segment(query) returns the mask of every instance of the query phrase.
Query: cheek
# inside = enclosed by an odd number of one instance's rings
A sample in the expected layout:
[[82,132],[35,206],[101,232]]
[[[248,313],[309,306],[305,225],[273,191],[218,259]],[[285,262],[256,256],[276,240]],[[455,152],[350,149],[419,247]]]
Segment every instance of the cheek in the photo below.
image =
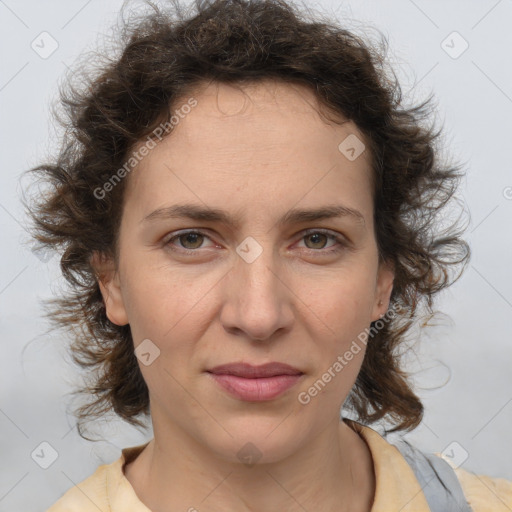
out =
[[347,396],[355,381],[362,365],[366,349],[366,336],[371,323],[371,309],[373,298],[372,280],[367,276],[372,272],[366,272],[360,274],[352,273],[344,275],[339,273],[327,283],[317,283],[314,289],[310,288],[308,300],[303,300],[308,306],[309,323],[317,326],[312,335],[314,345],[315,375],[308,382],[305,390],[308,395],[310,389],[312,395],[322,390],[320,403],[324,401],[338,403]]
[[369,296],[368,287],[355,287],[349,286],[349,281],[331,282],[328,288],[322,286],[322,291],[315,297],[315,301],[311,305],[311,322],[315,321],[318,328],[314,337],[315,370],[303,389],[306,398],[311,399],[318,396],[317,407],[322,408],[321,404],[330,403],[340,407],[352,388],[361,368],[366,350],[366,335],[371,323],[371,302]]
[[193,345],[192,341],[197,337],[208,318],[207,310],[211,303],[211,295],[214,290],[215,284],[220,285],[218,276],[201,275],[196,272],[186,272],[182,270],[159,266],[151,266],[147,264],[141,265],[135,265],[124,275],[129,275],[124,292],[125,304],[133,338],[136,345],[146,338],[153,340],[157,345],[164,347],[170,347],[178,351],[180,344],[189,347]]
[[178,382],[182,382],[193,364],[196,341],[201,335],[201,305],[199,287],[186,286],[178,280],[162,280],[164,272],[160,271],[156,276],[147,270],[133,276],[126,294],[128,298],[128,316],[135,348],[145,340],[150,340],[157,348],[150,345],[152,352],[159,354],[146,366],[141,358],[139,367],[152,395],[159,396],[158,400],[166,401],[168,392],[177,400],[181,392]]
[[129,276],[125,281],[125,286],[123,290],[123,296],[133,337],[136,344],[145,338],[161,339],[185,313],[187,305],[187,291],[182,288],[178,282],[170,282],[164,271],[158,271],[147,266],[141,265],[126,269],[125,276]]
[[338,340],[346,341],[353,336],[357,336],[361,330],[370,325],[372,308],[374,300],[375,286],[371,278],[371,272],[342,272],[332,275],[327,281],[315,282],[311,280],[305,280],[298,295],[303,298],[303,302],[307,305],[310,311],[316,315],[327,334],[336,335]]

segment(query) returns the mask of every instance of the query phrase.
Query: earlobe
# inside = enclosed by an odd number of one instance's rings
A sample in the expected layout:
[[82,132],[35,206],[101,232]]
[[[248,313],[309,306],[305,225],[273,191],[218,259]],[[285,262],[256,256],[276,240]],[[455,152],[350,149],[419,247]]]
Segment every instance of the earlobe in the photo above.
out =
[[120,326],[128,324],[128,320],[121,290],[119,273],[114,264],[111,258],[107,257],[96,252],[94,252],[91,258],[91,264],[95,272],[105,306],[107,318],[113,323]]

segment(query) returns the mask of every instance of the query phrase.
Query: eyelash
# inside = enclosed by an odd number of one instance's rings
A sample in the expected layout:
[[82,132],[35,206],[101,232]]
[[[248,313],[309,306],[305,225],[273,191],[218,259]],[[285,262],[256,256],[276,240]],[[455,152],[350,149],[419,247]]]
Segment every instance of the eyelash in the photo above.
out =
[[[346,248],[347,244],[344,238],[328,230],[320,229],[310,229],[310,230],[305,231],[301,239],[313,234],[317,234],[319,233],[325,235],[330,239],[338,242],[338,245],[328,249],[307,249],[308,251],[326,254],[334,254],[340,252]],[[165,247],[169,247],[173,251],[179,252],[186,255],[196,254],[201,248],[194,249],[178,248],[172,247],[172,242],[177,239],[188,234],[198,234],[210,239],[210,237],[204,232],[200,230],[188,230],[186,231],[182,231],[168,239],[164,244]]]

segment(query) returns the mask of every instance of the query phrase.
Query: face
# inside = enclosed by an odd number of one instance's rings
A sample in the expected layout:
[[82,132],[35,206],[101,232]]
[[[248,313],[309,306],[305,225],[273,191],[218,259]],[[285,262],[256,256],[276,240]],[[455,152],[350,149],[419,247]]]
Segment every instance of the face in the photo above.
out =
[[[335,365],[365,330],[387,310],[394,277],[391,269],[379,264],[374,234],[370,158],[367,150],[354,159],[353,152],[339,150],[339,145],[349,136],[365,139],[353,123],[331,124],[320,117],[314,93],[299,86],[267,82],[239,88],[212,83],[192,95],[198,102],[167,137],[151,150],[129,175],[119,239],[119,264],[101,284],[109,320],[119,325],[130,324],[135,347],[145,354],[138,363],[149,389],[155,438],[171,433],[185,435],[225,460],[237,461],[237,452],[250,440],[269,463],[280,459],[310,443],[338,414],[355,381],[363,360],[365,345],[359,341],[360,350],[340,367]],[[271,362],[285,363],[300,372],[300,376],[261,379],[258,385],[240,377],[214,377],[208,371],[219,365],[240,362],[257,366]],[[190,205],[190,210],[208,209],[224,216],[204,217],[169,215],[177,205]],[[335,216],[291,215],[334,207],[347,214]],[[308,391],[330,369],[330,377],[320,392]]]

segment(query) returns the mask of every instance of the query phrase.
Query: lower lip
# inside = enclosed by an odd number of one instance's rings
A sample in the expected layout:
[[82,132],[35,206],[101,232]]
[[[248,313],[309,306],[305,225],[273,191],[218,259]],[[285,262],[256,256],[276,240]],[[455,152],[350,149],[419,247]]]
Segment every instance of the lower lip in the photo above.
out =
[[209,373],[218,384],[232,395],[242,400],[249,401],[265,401],[273,399],[277,397],[295,385],[303,375],[281,375],[263,378],[245,378],[237,376],[224,374],[217,374]]

